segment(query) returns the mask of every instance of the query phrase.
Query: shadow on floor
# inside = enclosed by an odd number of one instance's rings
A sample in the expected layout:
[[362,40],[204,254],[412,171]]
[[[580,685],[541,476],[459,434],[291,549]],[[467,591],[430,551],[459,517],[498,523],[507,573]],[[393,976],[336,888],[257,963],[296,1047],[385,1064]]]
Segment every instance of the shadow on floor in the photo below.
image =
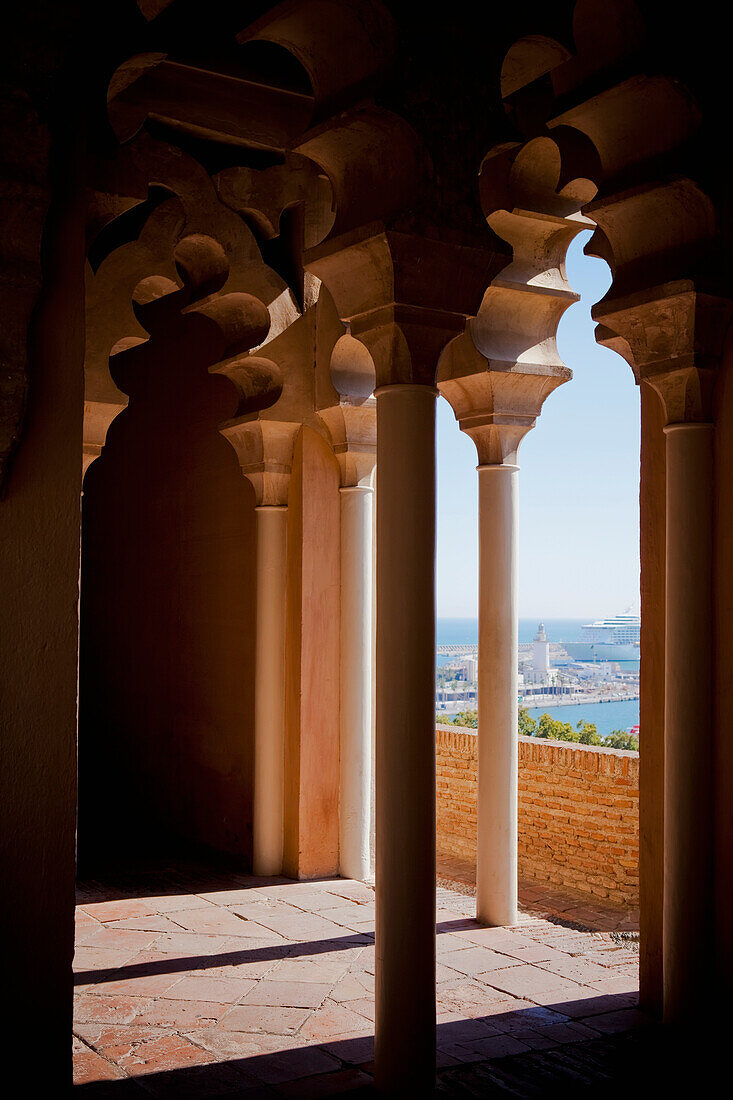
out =
[[[599,996],[592,1006],[587,1002],[561,1003],[490,1016],[442,1023],[437,1026],[438,1070],[435,1097],[508,1095],[531,1098],[588,1094],[598,1096],[641,1095],[643,1082],[657,1090],[664,1076],[673,1075],[674,1057],[659,1028],[637,1011],[632,1029],[614,1033],[614,1017],[629,1009],[628,995]],[[260,1097],[376,1096],[373,1084],[373,1036],[273,1053],[76,1086],[77,1100],[121,1100],[143,1096],[192,1098],[237,1097],[256,1100]],[[590,1009],[609,1034],[589,1039],[580,1038],[581,1030],[573,1034],[574,1017],[588,1018]],[[525,1049],[528,1042],[547,1049]]]

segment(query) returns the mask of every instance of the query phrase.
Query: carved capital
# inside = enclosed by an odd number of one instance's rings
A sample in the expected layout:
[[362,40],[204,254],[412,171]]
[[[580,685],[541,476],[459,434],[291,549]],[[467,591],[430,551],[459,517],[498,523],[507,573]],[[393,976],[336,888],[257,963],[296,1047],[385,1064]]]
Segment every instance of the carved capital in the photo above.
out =
[[601,303],[594,310],[594,317],[600,321],[596,336],[599,343],[614,350],[629,362],[638,382],[648,383],[656,390],[662,400],[667,423],[706,422],[712,417],[711,400],[715,377],[733,312],[732,299],[699,293],[690,281],[679,281],[662,285],[646,292]]
[[319,415],[326,426],[334,453],[340,465],[342,488],[368,484],[376,462],[377,427],[376,420],[376,398],[370,397],[362,401],[353,403],[347,399],[342,399],[338,405],[320,411]]
[[220,431],[236,452],[243,474],[254,487],[257,506],[276,505],[287,505],[289,484],[292,470],[294,443],[301,424],[264,419],[258,413],[248,417],[234,419],[221,426]]
[[367,348],[374,363],[377,386],[405,383],[434,385],[436,364],[445,345],[464,329],[466,318],[477,310],[483,291],[493,272],[494,255],[483,250],[461,247],[407,234],[393,232],[378,226],[370,226],[311,250],[306,256],[306,267],[326,284],[347,331]]
[[567,367],[550,364],[545,366],[501,363],[490,365],[489,360],[479,352],[467,331],[448,345],[440,359],[437,386],[452,407],[461,429],[475,441],[480,466],[516,462],[518,447],[527,432],[533,427],[547,397],[556,388],[573,376]]

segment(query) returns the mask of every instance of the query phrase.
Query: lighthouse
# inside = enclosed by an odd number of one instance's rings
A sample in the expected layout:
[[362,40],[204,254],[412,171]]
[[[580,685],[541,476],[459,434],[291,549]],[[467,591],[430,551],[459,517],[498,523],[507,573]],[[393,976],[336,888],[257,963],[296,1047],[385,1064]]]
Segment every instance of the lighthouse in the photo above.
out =
[[549,645],[545,632],[544,623],[540,623],[535,637],[533,643],[533,671],[538,674],[540,678],[544,678],[549,672],[550,668]]

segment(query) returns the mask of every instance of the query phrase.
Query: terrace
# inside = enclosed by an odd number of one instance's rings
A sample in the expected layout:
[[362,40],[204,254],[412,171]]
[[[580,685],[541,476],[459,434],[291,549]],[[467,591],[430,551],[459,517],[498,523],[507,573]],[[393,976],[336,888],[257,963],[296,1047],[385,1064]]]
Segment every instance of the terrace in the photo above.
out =
[[[258,878],[225,871],[156,866],[147,873],[79,884],[75,968],[74,1054],[76,1091],[85,1098],[125,1096],[318,1096],[371,1093],[374,1032],[374,903],[371,885],[337,878],[305,882]],[[614,1080],[618,1055],[646,1051],[656,1031],[637,1007],[638,957],[632,937],[606,931],[581,930],[557,911],[556,898],[535,885],[520,892],[522,907],[518,923],[510,928],[479,927],[470,891],[441,884],[437,900],[437,991],[438,1095],[470,1095],[492,1087],[499,1094],[536,1096],[538,1089],[600,1085]]]

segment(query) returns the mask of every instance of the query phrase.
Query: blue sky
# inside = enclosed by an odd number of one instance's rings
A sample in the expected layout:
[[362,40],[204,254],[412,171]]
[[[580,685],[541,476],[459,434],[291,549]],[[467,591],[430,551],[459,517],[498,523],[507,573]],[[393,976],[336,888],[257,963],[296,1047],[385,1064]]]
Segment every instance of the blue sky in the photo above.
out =
[[[610,286],[610,272],[606,263],[581,252],[591,233],[579,234],[567,255],[567,276],[582,300],[565,311],[558,335],[558,346],[564,362],[573,370],[574,378],[549,396],[535,428],[526,436],[520,448],[519,579],[519,616],[536,618],[597,617],[622,611],[631,604],[638,608],[639,572],[638,538],[639,438],[639,395],[629,366],[617,355],[596,345],[590,308]],[[438,448],[437,606],[440,617],[475,617],[477,605],[477,518],[476,455],[474,444],[459,431],[451,408],[442,397],[438,402],[437,444]]]

